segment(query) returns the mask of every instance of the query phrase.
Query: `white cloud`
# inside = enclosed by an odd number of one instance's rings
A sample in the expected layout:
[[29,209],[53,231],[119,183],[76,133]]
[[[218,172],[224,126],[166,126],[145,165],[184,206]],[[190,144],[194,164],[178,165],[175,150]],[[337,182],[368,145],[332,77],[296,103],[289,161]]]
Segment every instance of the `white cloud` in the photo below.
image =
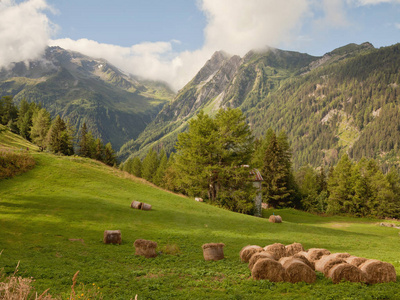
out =
[[30,59],[39,57],[43,52],[47,44],[54,27],[49,20],[43,11],[46,10],[52,10],[45,0],[31,0],[18,4],[11,0],[1,0],[0,5],[0,67],[5,67],[13,62],[24,61]]
[[322,5],[323,5],[323,9],[325,16],[322,20],[321,23],[323,23],[326,28],[326,26],[331,27],[346,27],[349,25],[349,21],[347,20],[343,0],[323,0]]
[[[198,0],[198,8],[204,12],[208,22],[204,30],[204,44],[199,50],[175,53],[173,45],[181,43],[176,40],[156,42],[145,42],[128,47],[99,43],[95,41],[86,39],[72,40],[68,38],[51,40],[49,44],[76,51],[97,58],[103,58],[125,71],[151,79],[167,81],[175,90],[183,87],[199,70],[215,51],[222,50],[232,54],[243,55],[251,49],[264,48],[268,46],[279,47],[293,43],[298,42],[302,25],[313,19],[318,26],[339,27],[348,26],[345,11],[344,4],[351,1],[359,3],[386,1],[383,0],[242,0]],[[6,62],[22,60],[38,57],[48,40],[52,26],[43,11],[49,8],[45,0],[31,0],[17,5],[13,0],[0,0],[0,53],[7,53],[0,58],[0,66]]]
[[229,53],[243,55],[250,50],[270,46],[278,47],[282,43],[287,42],[296,36],[300,27],[301,19],[308,14],[309,0],[221,0],[217,1],[209,0],[202,0],[199,4],[199,8],[205,13],[208,22],[204,30],[205,42],[202,48],[195,51],[187,51],[179,53],[173,53],[173,43],[179,43],[179,41],[173,40],[169,42],[158,42],[154,43],[146,42],[130,47],[122,47],[98,43],[94,41],[83,39],[75,41],[68,39],[62,39],[51,41],[51,45],[55,45],[80,52],[90,56],[105,58],[110,62],[123,70],[152,79],[167,81],[176,90],[183,87],[198,71],[216,50],[223,50]]
[[347,0],[349,3],[353,3],[359,6],[375,5],[383,3],[396,3],[400,4],[400,0]]
[[271,0],[253,0],[249,1],[237,0],[203,0],[201,7],[207,16],[208,22],[205,32],[205,47],[209,48],[222,49],[232,53],[242,55],[251,49],[269,46],[278,46],[283,42],[292,39],[296,30],[300,28],[302,18],[308,13],[309,5],[309,1],[305,0],[287,0],[283,1]]
[[395,27],[400,30],[400,23],[395,23]]

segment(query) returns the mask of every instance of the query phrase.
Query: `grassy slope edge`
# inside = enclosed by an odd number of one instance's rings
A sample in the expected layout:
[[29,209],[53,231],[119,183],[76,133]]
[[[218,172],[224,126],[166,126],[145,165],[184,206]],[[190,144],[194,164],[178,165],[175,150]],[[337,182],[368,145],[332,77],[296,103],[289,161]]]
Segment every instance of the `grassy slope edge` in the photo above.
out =
[[[192,298],[247,299],[257,298],[280,299],[395,299],[400,297],[400,283],[381,284],[370,286],[346,283],[334,285],[319,273],[317,283],[310,285],[304,284],[274,283],[252,280],[247,265],[240,262],[238,253],[242,247],[249,244],[265,245],[277,242],[287,244],[300,241],[306,248],[323,247],[335,252],[347,252],[357,255],[391,262],[400,273],[400,262],[398,256],[400,242],[397,229],[377,226],[378,220],[337,217],[320,217],[289,209],[274,211],[283,217],[284,224],[273,224],[264,219],[234,213],[160,190],[143,181],[94,161],[76,157],[62,157],[31,151],[37,163],[35,169],[11,179],[0,181],[0,251],[4,249],[0,259],[0,266],[8,273],[13,273],[16,265],[20,260],[20,275],[36,278],[35,285],[40,292],[50,287],[51,295],[66,295],[70,289],[72,276],[79,270],[78,282],[90,286],[94,284],[99,287],[105,299],[129,299],[138,294],[140,299]],[[167,245],[178,245],[180,249],[175,255],[163,254],[154,259],[147,259],[134,255],[133,242],[139,238],[154,240],[158,242],[158,251],[163,251]],[[216,262],[207,262],[203,260],[201,245],[210,242],[224,242],[226,259]],[[105,229],[121,229],[123,242],[120,246],[104,245],[101,240]],[[132,210],[129,206],[132,200],[153,204],[153,211]],[[264,211],[266,218],[273,211]]]

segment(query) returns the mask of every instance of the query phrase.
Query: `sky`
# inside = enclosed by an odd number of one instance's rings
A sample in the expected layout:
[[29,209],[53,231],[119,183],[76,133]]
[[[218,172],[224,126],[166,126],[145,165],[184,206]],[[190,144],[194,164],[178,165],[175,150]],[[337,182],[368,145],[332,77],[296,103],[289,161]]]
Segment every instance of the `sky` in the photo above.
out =
[[117,0],[111,1],[95,0],[0,0],[0,67],[7,67],[14,62],[36,59],[42,55],[46,46],[59,46],[65,49],[76,51],[94,58],[103,58],[126,72],[149,79],[166,81],[175,91],[181,89],[200,69],[215,51],[222,50],[230,54],[243,56],[252,49],[264,49],[270,47],[301,52],[319,56],[350,43],[371,42],[376,48],[392,45],[400,42],[400,0],[167,0]]

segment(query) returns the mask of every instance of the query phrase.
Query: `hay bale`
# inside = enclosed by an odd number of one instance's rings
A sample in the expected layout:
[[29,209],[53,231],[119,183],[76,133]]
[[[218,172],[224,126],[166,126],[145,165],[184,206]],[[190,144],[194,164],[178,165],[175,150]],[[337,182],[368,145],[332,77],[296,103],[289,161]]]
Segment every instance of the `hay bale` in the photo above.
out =
[[249,245],[244,247],[243,247],[241,251],[240,252],[240,257],[241,261],[246,263],[249,262],[250,259],[253,254],[263,251],[263,248],[257,245]]
[[319,260],[315,262],[315,270],[320,272],[327,276],[328,273],[330,269],[334,266],[338,264],[346,263],[346,261],[342,258],[338,258],[334,256],[330,255],[325,255]]
[[351,256],[346,258],[345,259],[346,262],[355,266],[358,267],[362,264],[368,260],[365,258],[353,256]]
[[286,250],[285,245],[284,245],[280,243],[273,243],[275,244],[265,246],[264,249],[265,251],[272,252],[276,258],[278,260],[283,257],[287,256],[286,254]]
[[203,244],[202,246],[204,259],[207,261],[209,260],[213,260],[215,261],[223,259],[224,257],[223,247],[226,246],[222,243],[209,243],[207,244]]
[[137,239],[134,243],[135,250],[135,255],[140,255],[145,257],[148,258],[156,257],[157,255],[156,251],[157,245],[157,243],[153,241],[141,239]]
[[329,255],[331,254],[330,251],[327,250],[322,248],[312,248],[307,251],[306,259],[307,258],[310,262],[314,263],[318,260],[324,255]]
[[328,278],[332,279],[333,283],[339,283],[343,280],[344,280],[352,282],[366,282],[367,277],[365,273],[358,268],[350,264],[346,263],[341,263],[343,264],[338,264],[332,267],[329,271],[327,275]]
[[131,203],[131,208],[138,209],[142,209],[143,202],[142,204],[142,202],[134,201]]
[[365,273],[367,278],[367,282],[371,284],[377,283],[392,282],[396,282],[396,273],[395,269],[393,265],[389,263],[370,259],[372,260],[368,260],[359,266],[359,269]]
[[251,271],[257,261],[260,259],[264,258],[268,258],[270,259],[277,260],[272,252],[262,251],[263,252],[258,252],[252,255],[249,261],[249,265],[248,266]]
[[343,258],[343,259],[347,258],[351,256],[349,253],[331,253],[330,256],[332,257],[339,258]]
[[284,268],[286,273],[286,281],[293,283],[302,282],[310,283],[314,283],[316,279],[316,274],[312,268],[299,259],[291,257],[285,257],[280,259],[279,263],[280,262]]
[[121,231],[119,230],[106,230],[104,231],[103,242],[106,244],[121,244],[122,240],[121,235]]
[[304,252],[299,252],[292,256],[294,258],[298,259],[302,261],[307,265],[313,270],[315,270],[315,264],[309,261],[302,253],[306,253]]
[[298,243],[293,243],[289,245],[287,245],[285,246],[286,250],[286,256],[292,256],[296,254],[297,253],[304,251],[302,244]]
[[269,218],[269,222],[274,223],[282,223],[282,219],[281,216],[277,215],[271,215]]
[[144,203],[142,203],[141,211],[142,210],[147,210],[145,211],[151,210],[152,206],[152,205]]
[[272,282],[280,282],[285,281],[285,270],[281,264],[278,261],[267,258],[262,258],[264,259],[259,259],[255,264],[251,271],[253,279],[260,280],[260,279],[264,279],[268,280]]

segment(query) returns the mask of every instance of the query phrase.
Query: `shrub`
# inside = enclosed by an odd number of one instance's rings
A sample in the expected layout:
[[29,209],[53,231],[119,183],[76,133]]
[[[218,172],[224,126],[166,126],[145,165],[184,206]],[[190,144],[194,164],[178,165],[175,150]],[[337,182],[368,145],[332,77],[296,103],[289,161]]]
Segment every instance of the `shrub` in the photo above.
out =
[[10,178],[19,174],[26,172],[31,169],[35,166],[35,162],[33,158],[29,153],[22,151],[17,151],[19,152],[4,149],[0,149],[0,179]]

